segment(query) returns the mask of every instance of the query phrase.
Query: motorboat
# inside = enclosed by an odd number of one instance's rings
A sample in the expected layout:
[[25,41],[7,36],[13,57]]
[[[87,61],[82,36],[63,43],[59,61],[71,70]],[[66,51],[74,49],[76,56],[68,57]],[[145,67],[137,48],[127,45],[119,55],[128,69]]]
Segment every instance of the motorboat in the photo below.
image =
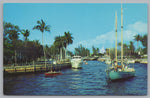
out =
[[81,68],[82,68],[82,65],[83,61],[81,56],[73,56],[71,60],[71,67],[74,68],[78,68],[76,69]]

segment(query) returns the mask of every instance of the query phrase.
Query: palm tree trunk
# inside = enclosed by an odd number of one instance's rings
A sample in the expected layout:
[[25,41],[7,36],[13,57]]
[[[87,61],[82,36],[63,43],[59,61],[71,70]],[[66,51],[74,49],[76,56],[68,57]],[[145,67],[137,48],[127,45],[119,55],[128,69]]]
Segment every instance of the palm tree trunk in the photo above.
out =
[[44,48],[43,36],[43,31],[42,33],[42,39],[43,49],[45,62],[45,68],[46,66],[46,56]]
[[60,52],[61,50],[60,57],[60,61],[62,61],[62,48],[59,49],[61,49]]
[[137,50],[138,48],[138,42],[140,41],[137,41]]
[[59,55],[59,62],[61,59],[61,48],[59,49],[60,55],[59,53],[60,57]]
[[66,43],[65,54],[65,60],[67,56],[67,45]]
[[17,60],[16,56],[17,54],[15,49],[15,65],[16,67]]
[[[27,52],[27,47],[26,49],[27,45],[27,40],[25,40],[25,54],[28,53]],[[26,54],[25,56],[26,64],[27,66],[27,56]],[[26,37],[26,39],[27,39],[27,38]]]

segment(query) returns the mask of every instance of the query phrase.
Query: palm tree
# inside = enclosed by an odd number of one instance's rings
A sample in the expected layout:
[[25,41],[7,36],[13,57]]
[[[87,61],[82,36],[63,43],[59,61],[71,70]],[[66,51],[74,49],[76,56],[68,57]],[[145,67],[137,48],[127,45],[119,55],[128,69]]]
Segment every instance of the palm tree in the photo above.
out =
[[65,40],[66,43],[65,44],[65,59],[66,57],[67,47],[68,45],[73,43],[73,39],[72,35],[69,31],[64,33],[65,35],[64,34]]
[[37,25],[32,28],[35,29],[36,29],[41,31],[42,33],[42,39],[43,49],[45,61],[45,67],[46,65],[46,56],[44,48],[43,35],[43,34],[45,31],[50,32],[50,26],[45,24],[45,23],[41,18],[41,21],[38,20],[37,23]]
[[26,44],[28,36],[30,35],[30,31],[27,29],[26,30],[22,30],[21,34],[25,37],[25,46],[26,48]]
[[64,36],[56,36],[55,39],[54,43],[57,48],[59,48],[60,54],[60,60],[62,60],[62,49],[65,45],[65,40]]
[[[27,39],[30,33],[30,32],[27,28],[26,30],[22,30],[21,33],[25,38],[25,55],[27,55],[26,46],[27,46]],[[27,56],[26,57],[26,65],[27,63]]]
[[141,39],[141,36],[138,34],[134,36],[134,40],[137,41],[137,50],[138,48],[138,44]]
[[[10,34],[8,35],[11,42],[12,43],[15,54],[15,66],[17,62],[17,56],[16,58],[17,54],[17,48],[19,47],[17,47],[19,36],[20,32],[19,34],[20,31],[19,26],[11,24],[12,23],[8,23],[7,25],[6,23],[6,28],[7,28],[6,33]],[[7,26],[8,26],[9,27],[7,27]]]
[[132,41],[130,41],[129,49],[130,51],[130,55],[133,54],[135,49]]

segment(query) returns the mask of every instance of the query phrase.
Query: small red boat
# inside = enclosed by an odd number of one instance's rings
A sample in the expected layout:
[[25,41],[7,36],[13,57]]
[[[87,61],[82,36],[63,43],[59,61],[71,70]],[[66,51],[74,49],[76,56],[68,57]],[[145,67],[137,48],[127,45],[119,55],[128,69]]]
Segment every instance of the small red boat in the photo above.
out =
[[45,73],[45,76],[53,76],[62,75],[62,73],[60,72],[54,72],[56,71],[52,72],[53,71]]

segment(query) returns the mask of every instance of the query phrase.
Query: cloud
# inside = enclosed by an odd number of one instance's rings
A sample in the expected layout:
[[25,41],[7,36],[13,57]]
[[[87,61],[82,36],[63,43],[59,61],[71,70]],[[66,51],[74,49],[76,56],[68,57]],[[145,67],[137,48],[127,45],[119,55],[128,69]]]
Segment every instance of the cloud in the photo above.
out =
[[147,24],[139,21],[138,21],[133,24],[129,24],[127,27],[128,30],[130,30],[134,31],[138,33],[147,33]]
[[[115,30],[111,30],[113,31],[110,31],[106,33],[96,36],[95,39],[91,39],[82,41],[77,43],[73,45],[70,45],[69,50],[74,50],[74,48],[79,46],[81,43],[84,47],[88,48],[91,48],[93,46],[100,48],[104,46],[106,48],[111,47],[109,48],[114,47],[115,47],[115,40],[116,42],[115,34]],[[138,21],[133,24],[131,24],[127,25],[127,29],[123,30],[123,41],[124,43],[129,44],[129,41],[133,41],[134,40],[134,36],[138,34],[142,35],[147,33],[147,24],[139,21]],[[121,42],[121,31],[118,31],[117,34],[117,42]]]

